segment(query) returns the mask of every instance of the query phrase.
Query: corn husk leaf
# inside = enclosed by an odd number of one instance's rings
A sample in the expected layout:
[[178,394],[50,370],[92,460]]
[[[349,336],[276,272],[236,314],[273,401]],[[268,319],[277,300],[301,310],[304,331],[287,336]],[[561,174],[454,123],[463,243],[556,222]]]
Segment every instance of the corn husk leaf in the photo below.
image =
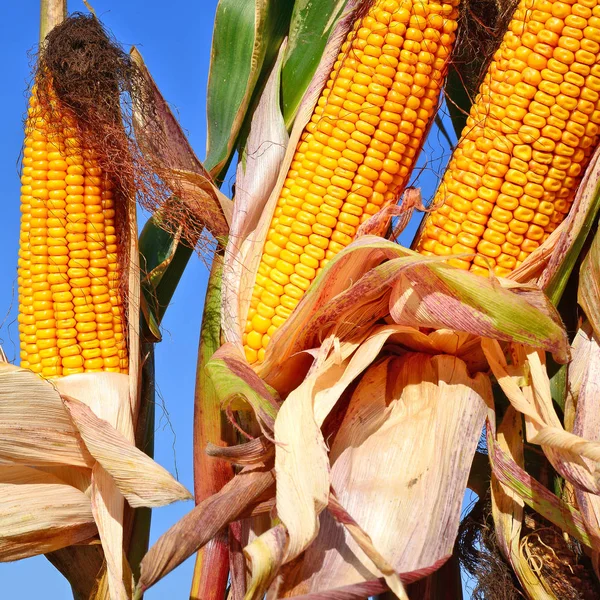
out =
[[293,600],[363,600],[368,597],[387,591],[387,586],[383,578],[378,580],[373,580],[362,583],[344,586],[324,592],[320,592],[305,594],[298,596],[292,596]]
[[581,266],[578,293],[578,304],[582,307],[592,326],[596,335],[600,335],[600,234],[597,233]]
[[[310,119],[320,93],[326,82],[343,40],[354,21],[354,12],[361,0],[349,0],[342,15],[335,25],[329,38],[320,63],[304,95],[292,129],[285,154],[280,166],[276,182],[272,190],[263,190],[264,194],[252,201],[264,207],[257,225],[242,239],[238,235],[236,241],[236,262],[243,264],[243,269],[234,269],[230,272],[227,263],[223,278],[223,285],[226,292],[224,296],[224,307],[222,315],[222,324],[225,340],[242,347],[242,333],[245,325],[244,320],[248,312],[253,287],[267,233],[276,204],[303,129]],[[248,208],[235,200],[233,220],[241,222],[245,219]]]
[[589,547],[598,547],[599,540],[594,541],[589,535],[585,528],[583,517],[579,511],[559,498],[531,476],[510,457],[507,452],[497,445],[488,430],[488,449],[493,472],[499,483],[503,484],[503,490],[508,489],[515,493],[518,498],[548,520],[573,537]]
[[[494,439],[493,426],[488,420],[488,448],[490,452],[490,460],[496,468],[492,474],[491,485],[492,512],[498,544],[503,555],[511,565],[520,583],[534,600],[553,600],[554,596],[548,595],[537,575],[532,569],[520,550],[524,503],[523,497],[519,491],[507,484],[507,478],[495,459],[498,454],[515,469],[523,473],[522,468],[523,463],[522,418],[513,407],[509,406]],[[492,411],[490,418],[495,418]]]
[[241,3],[237,0],[220,0],[215,19],[208,87],[207,106],[208,125],[207,130],[207,153],[205,165],[210,174],[216,177],[227,163],[233,151],[235,143],[249,108],[252,96],[259,81],[264,66],[270,67],[271,56],[275,55],[289,24],[291,13],[291,3],[274,0],[257,0]]
[[138,596],[144,591],[168,573],[210,540],[221,529],[229,523],[238,519],[250,505],[262,496],[274,483],[274,476],[270,469],[247,468],[228,483],[217,493],[202,502],[164,534],[159,539],[146,555],[141,564],[141,574],[137,589]]
[[272,432],[278,408],[278,402],[274,394],[254,372],[236,346],[226,343],[216,352],[205,367],[223,409],[238,410],[247,410],[251,407],[264,433]]
[[[123,556],[124,533],[123,528],[125,503],[122,491],[134,506],[159,505],[189,496],[188,492],[161,467],[133,445],[131,376],[111,373],[84,374],[60,378],[51,383],[30,372],[3,363],[0,367],[0,378],[4,392],[0,408],[0,438],[11,441],[3,450],[2,462],[12,462],[5,469],[22,468],[14,462],[28,460],[45,471],[23,467],[50,479],[53,485],[33,488],[13,507],[19,509],[21,521],[33,510],[51,519],[67,507],[73,533],[69,534],[68,527],[59,523],[57,533],[41,518],[29,519],[29,527],[38,527],[37,537],[31,532],[26,550],[28,555],[54,551],[82,540],[74,540],[82,519],[88,524],[83,540],[99,533],[107,563],[106,581],[112,598],[129,598],[122,573],[130,571]],[[26,460],[20,452],[19,439],[7,434],[18,430],[18,416],[13,407],[20,407],[28,420]],[[66,394],[72,394],[85,400],[87,405]],[[77,497],[79,504],[73,507],[74,500],[69,497]],[[43,502],[41,509],[35,502]],[[47,458],[42,460],[45,451]]]
[[342,506],[332,493],[331,493],[328,506],[328,511],[337,522],[344,526],[356,544],[371,561],[378,570],[383,574],[387,584],[390,589],[396,596],[402,600],[408,600],[408,597],[399,575],[379,552],[376,548],[371,538],[349,514]]
[[52,385],[27,370],[23,370],[2,361],[0,368],[0,462],[9,462],[33,466],[68,465],[91,468],[95,461],[87,449],[63,404],[60,394]]
[[123,543],[124,539],[123,528],[125,504],[123,497],[112,478],[97,462],[92,470],[91,507],[102,545],[107,566],[106,575],[109,592],[111,600],[128,600],[128,595],[123,580]]
[[137,48],[132,47],[130,55],[146,81],[151,98],[139,99],[153,106],[152,120],[144,117],[144,109],[138,101],[133,103],[133,122],[137,141],[146,158],[163,180],[189,209],[191,213],[217,238],[227,235],[231,221],[232,203],[212,182],[211,178],[196,156],[177,120],[152,77]]
[[283,525],[279,524],[254,539],[252,543],[246,546],[243,551],[247,563],[251,569],[252,575],[244,595],[244,600],[261,600],[278,572],[284,560],[287,543],[287,534],[286,529]]
[[275,424],[277,491],[277,511],[289,534],[289,543],[286,550],[286,561],[293,559],[301,553],[317,535],[319,527],[318,516],[328,503],[330,480],[327,448],[321,429],[322,424],[345,390],[373,361],[387,341],[395,336],[408,344],[419,331],[391,325],[375,327],[370,331],[358,334],[356,339],[340,343],[337,351],[328,356],[329,343],[322,346],[314,366],[301,384],[289,394],[279,411]]
[[308,0],[297,0],[294,5],[289,31],[288,45],[285,53],[282,74],[282,101],[283,111],[286,127],[290,128],[301,102],[303,96],[320,62],[328,39],[348,0],[326,0],[318,2],[312,2]]
[[87,405],[72,398],[65,397],[64,402],[89,451],[114,481],[120,492],[125,496],[132,507],[147,506],[153,507],[162,506],[178,500],[191,499],[191,494],[164,469],[144,453],[128,442],[121,434],[102,419],[98,418]]
[[[454,357],[408,354],[400,358],[387,359],[370,368],[362,378],[354,394],[330,452],[332,487],[339,502],[371,539],[375,550],[407,581],[415,580],[436,569],[450,556],[459,522],[460,508],[470,466],[486,411],[486,402],[492,397],[489,382],[483,374],[470,379],[463,363]],[[285,597],[324,591],[380,577],[378,569],[344,528],[339,526],[327,512],[322,512],[317,537],[306,550],[301,566],[285,583]],[[280,505],[280,470],[278,470],[278,515],[287,526]],[[282,454],[289,450],[289,441],[280,437]],[[385,460],[372,461],[380,452],[385,452]],[[423,523],[423,513],[428,515],[427,524]]]
[[0,561],[10,561],[56,550],[63,547],[83,542],[96,535],[97,529],[93,518],[89,499],[85,494],[49,473],[22,465],[0,465],[0,556]]
[[513,345],[513,353],[517,357],[509,375],[505,357],[497,341],[483,339],[482,346],[492,371],[511,404],[524,415],[526,426],[526,437],[529,442],[541,445],[546,456],[555,469],[569,481],[587,491],[600,493],[598,478],[594,468],[584,460],[586,458],[595,462],[600,461],[600,443],[587,440],[564,430],[552,404],[549,380],[542,357],[539,352],[528,350],[518,345]]
[[274,446],[262,436],[245,443],[227,447],[219,446],[209,443],[206,448],[206,454],[212,457],[219,458],[240,466],[246,466],[256,464],[262,462],[266,463],[274,454]]
[[[600,407],[598,401],[600,394],[600,344],[597,336],[588,325],[578,331],[574,344],[574,360],[569,366],[569,380],[575,380],[576,390],[576,409],[573,430],[574,434],[591,441],[600,442]],[[596,551],[600,550],[600,497],[596,494],[589,493],[575,486],[576,499],[588,532],[596,541]],[[586,459],[588,465],[592,470],[595,465]]]
[[280,107],[280,70],[285,44],[283,44],[277,61],[272,70],[251,121],[250,130],[244,151],[243,159],[239,162],[236,175],[235,209],[225,255],[223,282],[222,312],[227,318],[223,319],[222,326],[227,339],[234,339],[241,321],[236,287],[231,284],[240,281],[245,267],[245,253],[247,246],[242,243],[255,227],[263,211],[265,203],[276,182],[288,142],[288,137]]
[[568,354],[568,342],[558,315],[540,290],[503,280],[488,280],[449,266],[439,260],[425,257],[380,238],[365,236],[354,242],[331,261],[309,289],[284,325],[275,333],[267,349],[265,360],[257,369],[258,374],[265,377],[274,372],[292,355],[303,350],[316,347],[333,329],[338,337],[354,333],[356,329],[367,327],[376,320],[390,314],[396,322],[414,327],[447,328],[508,341],[516,339],[551,352],[563,362]]

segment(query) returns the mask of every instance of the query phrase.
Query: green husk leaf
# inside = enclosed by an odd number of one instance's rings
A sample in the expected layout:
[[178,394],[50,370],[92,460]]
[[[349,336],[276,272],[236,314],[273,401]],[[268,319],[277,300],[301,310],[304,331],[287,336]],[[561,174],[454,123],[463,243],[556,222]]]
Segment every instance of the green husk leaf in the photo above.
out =
[[[226,343],[216,352],[206,366],[206,370],[222,406],[224,409],[229,408],[233,410],[246,410],[251,406],[264,433],[272,432],[278,409],[278,401],[274,390],[270,390],[266,384],[255,374],[237,347],[230,343]],[[243,404],[237,404],[241,400]]]
[[585,242],[596,220],[600,206],[600,148],[598,148],[592,158],[583,178],[568,216],[563,223],[563,232],[551,257],[547,268],[538,283],[543,289],[556,307],[562,296],[572,271],[576,264]]
[[208,88],[207,107],[208,120],[206,168],[214,178],[220,173],[231,157],[239,133],[246,116],[254,92],[264,66],[271,66],[266,59],[268,55],[274,56],[287,28],[287,21],[290,10],[289,2],[278,0],[255,0],[244,2],[237,0],[220,0],[215,20]]
[[341,14],[348,0],[296,0],[291,19],[287,48],[285,54],[282,72],[282,101],[283,111],[286,127],[290,129],[303,97],[317,68],[330,34],[337,20]]

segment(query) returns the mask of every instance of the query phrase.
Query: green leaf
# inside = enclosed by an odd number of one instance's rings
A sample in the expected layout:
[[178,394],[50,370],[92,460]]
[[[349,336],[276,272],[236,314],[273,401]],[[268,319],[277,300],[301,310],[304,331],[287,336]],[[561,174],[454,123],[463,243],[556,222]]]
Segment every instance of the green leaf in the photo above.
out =
[[437,113],[434,120],[437,127],[447,142],[451,149],[453,147],[455,142],[452,140],[450,135],[439,113]]
[[215,21],[207,101],[208,131],[207,156],[204,164],[213,177],[217,176],[230,159],[237,138],[249,108],[254,91],[264,67],[271,67],[265,61],[267,55],[273,59],[287,29],[286,16],[290,14],[291,0],[220,0]]
[[210,378],[223,409],[246,410],[251,407],[255,414],[263,432],[266,436],[268,430],[273,431],[274,424],[278,408],[277,393],[256,375],[236,346],[227,342],[216,352],[206,366],[206,370]]
[[348,0],[296,0],[291,20],[288,42],[282,70],[282,88],[283,110],[286,127],[290,128],[304,94],[316,70],[328,39],[336,21],[340,16]]
[[163,317],[192,253],[193,249],[161,228],[159,215],[155,214],[148,220],[141,233],[139,241],[140,267],[144,276],[141,283],[142,291],[141,307],[143,316],[149,330],[156,341],[160,341],[160,323]]
[[[582,191],[585,195],[590,194],[591,196],[589,203],[584,203],[583,210],[587,210],[580,228],[574,240],[569,240],[570,246],[564,257],[561,260],[560,265],[549,281],[545,288],[546,293],[555,306],[557,306],[567,285],[570,275],[578,260],[583,247],[588,236],[596,220],[600,206],[600,183],[595,177],[587,182],[583,182],[591,189]],[[594,174],[599,169],[598,164],[589,173]]]
[[450,66],[445,89],[446,102],[451,120],[456,136],[460,139],[463,130],[466,125],[467,118],[469,113],[476,90],[467,88],[463,81],[463,77],[456,67]]

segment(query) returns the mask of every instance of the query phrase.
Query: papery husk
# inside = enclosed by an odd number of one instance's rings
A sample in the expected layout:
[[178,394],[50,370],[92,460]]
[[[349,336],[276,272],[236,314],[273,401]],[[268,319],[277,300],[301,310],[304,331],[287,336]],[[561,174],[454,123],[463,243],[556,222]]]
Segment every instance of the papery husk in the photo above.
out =
[[[157,506],[190,497],[189,492],[163,469],[133,445],[132,413],[130,400],[131,376],[112,373],[81,374],[47,381],[29,371],[4,363],[0,367],[0,439],[7,440],[0,448],[0,470],[4,473],[25,473],[40,480],[39,484],[25,481],[31,488],[16,505],[8,499],[0,503],[0,511],[12,506],[16,521],[5,525],[0,543],[0,560],[13,560],[27,556],[59,550],[66,546],[85,542],[99,533],[108,567],[107,580],[111,598],[131,598],[124,584],[124,567],[128,570],[123,554],[123,516],[126,496],[131,506]],[[32,529],[24,544],[19,524],[32,510],[37,517],[26,519]],[[18,407],[23,407],[24,414],[29,420],[28,426],[20,431],[17,424],[19,414]],[[86,559],[85,564],[91,569],[97,572],[95,566]],[[36,468],[17,463],[30,461]],[[23,456],[21,442],[28,450]]]
[[580,488],[593,493],[600,493],[600,482],[595,468],[583,460],[588,459],[594,462],[600,461],[600,443],[584,439],[565,430],[553,407],[548,376],[545,367],[545,359],[541,353],[524,347],[518,344],[513,345],[514,366],[509,369],[498,342],[484,339],[482,345],[492,371],[511,404],[524,415],[526,427],[526,438],[529,442],[541,445],[546,456],[555,469],[568,480]]
[[205,544],[219,531],[231,522],[239,519],[250,504],[258,499],[274,485],[274,475],[269,467],[245,469],[224,486],[220,491],[202,502],[164,534],[159,539],[155,545],[151,547],[141,563],[141,574],[137,587],[139,595],[180,564]]
[[223,239],[228,233],[232,215],[232,203],[214,184],[211,176],[204,168],[196,156],[186,136],[147,68],[140,52],[136,47],[132,47],[129,55],[138,68],[145,84],[144,90],[148,97],[133,98],[132,117],[137,141],[146,159],[174,195],[178,197],[178,202],[170,204],[164,216],[169,217],[161,224],[169,231],[176,231],[183,226],[183,234],[186,241],[192,246],[197,244],[204,228],[208,229],[214,237]]
[[236,174],[236,194],[230,232],[226,249],[223,274],[222,303],[222,326],[226,340],[241,346],[240,329],[243,317],[240,313],[239,290],[238,286],[247,268],[246,258],[249,251],[257,247],[253,244],[245,242],[257,225],[268,197],[277,180],[289,138],[280,108],[280,71],[286,43],[280,49],[278,58],[273,68],[252,118],[250,129],[242,159],[239,163]]
[[[520,583],[530,596],[536,600],[555,600],[554,596],[546,592],[539,579],[520,550],[521,533],[524,510],[524,503],[520,495],[499,481],[496,476],[492,474],[491,487],[492,512],[499,548],[506,559],[512,567]],[[496,442],[499,448],[511,456],[515,463],[522,467],[524,462],[522,436],[521,415],[510,405],[496,434]]]
[[478,336],[487,336],[506,341],[517,340],[553,353],[559,362],[566,362],[568,355],[568,341],[558,313],[538,288],[505,280],[488,280],[445,264],[443,258],[423,256],[383,239],[364,235],[337,255],[323,270],[287,320],[274,334],[267,348],[264,362],[253,367],[261,377],[278,389],[274,382],[286,361],[299,352],[318,347],[332,332],[341,339],[354,336],[361,330],[365,332],[375,321],[391,316],[396,323],[415,328],[453,329]]
[[0,464],[0,555],[0,561],[15,560],[59,549],[65,546],[81,543],[96,535],[97,531],[88,497],[78,489],[67,484],[51,474],[23,465],[12,465]]
[[[340,503],[373,541],[373,546],[406,582],[414,581],[436,569],[451,555],[460,515],[460,508],[470,465],[486,412],[486,402],[491,402],[491,388],[487,377],[481,373],[472,379],[459,359],[449,356],[434,356],[410,353],[400,357],[386,359],[366,372],[354,394],[330,452],[331,484]],[[381,574],[344,528],[337,525],[328,512],[321,512],[318,536],[306,550],[299,569],[284,583],[285,597],[318,592],[379,578]],[[373,456],[381,456],[385,452],[385,460],[371,460]],[[281,516],[279,489],[278,485],[278,512]]]
[[[575,420],[573,428],[573,433],[585,439],[596,442],[600,442],[600,407],[598,401],[600,394],[600,344],[597,336],[587,322],[578,332],[574,341],[573,348],[574,359],[569,366],[569,380],[574,382],[573,391],[575,395]],[[597,565],[600,551],[600,496],[595,493],[591,493],[576,486],[575,491],[578,506],[582,514],[587,529],[599,542],[595,550],[595,561]],[[588,460],[584,459],[589,468],[597,470],[597,465]]]

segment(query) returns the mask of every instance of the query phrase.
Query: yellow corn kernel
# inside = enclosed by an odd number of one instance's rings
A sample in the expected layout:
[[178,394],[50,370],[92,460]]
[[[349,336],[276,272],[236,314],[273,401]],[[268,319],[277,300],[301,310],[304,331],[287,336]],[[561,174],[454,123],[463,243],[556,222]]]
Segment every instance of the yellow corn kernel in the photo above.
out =
[[[253,297],[261,304],[275,311],[275,316],[248,315],[245,350],[248,361],[262,360],[264,349],[258,343],[258,336],[271,337],[272,327],[279,327],[329,260],[351,243],[360,224],[383,207],[396,199],[406,185],[424,138],[424,134],[435,111],[455,34],[459,0],[427,0],[400,5],[396,0],[375,0],[367,13],[349,34],[315,110],[302,135],[281,193],[264,248],[259,271],[270,283],[257,279]],[[479,184],[474,171],[468,181],[473,187]],[[260,270],[267,266],[277,268],[266,274]],[[461,229],[456,221],[454,228],[453,236]],[[473,200],[478,196],[473,188]]]
[[[53,106],[53,111],[41,106],[34,92],[30,102],[30,117],[27,121],[21,195],[21,227],[18,270],[19,294],[19,329],[22,365],[46,377],[57,377],[76,373],[109,369],[118,372],[127,372],[126,342],[122,334],[123,304],[119,293],[118,260],[118,245],[115,231],[113,186],[104,176],[93,151],[85,149],[69,109]],[[118,355],[115,363],[117,335],[120,336]],[[110,282],[109,272],[116,276]],[[99,334],[104,345],[100,347]]]
[[[452,224],[439,218],[448,214],[443,206],[427,216],[415,245],[420,252],[445,255],[444,246],[448,246],[454,255],[462,253],[464,248],[476,248],[479,254],[454,265],[485,275],[491,264],[497,275],[506,275],[543,242],[568,211],[575,189],[591,155],[590,148],[597,146],[600,123],[600,113],[594,109],[600,97],[599,63],[600,59],[599,29],[586,0],[577,0],[567,3],[544,0],[521,0],[500,46],[488,70],[450,163],[433,203],[442,205],[448,190],[453,193],[448,204],[469,219],[462,222],[462,233],[457,235]],[[483,154],[475,159],[474,150]]]

